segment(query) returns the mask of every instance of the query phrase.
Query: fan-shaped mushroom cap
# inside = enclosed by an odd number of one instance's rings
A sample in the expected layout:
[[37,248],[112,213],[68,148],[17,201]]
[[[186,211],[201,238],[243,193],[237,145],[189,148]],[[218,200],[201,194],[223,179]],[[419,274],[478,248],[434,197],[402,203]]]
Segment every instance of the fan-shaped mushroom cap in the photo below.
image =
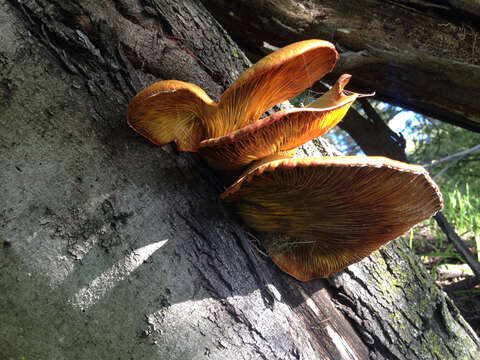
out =
[[281,111],[224,136],[212,139],[208,139],[201,142],[198,151],[211,167],[217,170],[228,171],[242,168],[254,161],[273,154],[286,152],[299,146],[314,138],[321,136],[337,124],[344,116],[359,94],[353,93],[345,94],[343,90],[352,75],[344,74],[330,90],[314,102],[305,108],[296,108],[285,111]]
[[240,76],[222,95],[219,102],[219,113],[217,119],[216,133],[209,137],[219,137],[241,128],[258,120],[262,114],[276,104],[294,97],[309,87],[316,81],[332,70],[336,62],[338,55],[333,44],[329,42],[320,40],[305,40],[288,45],[274,52],[263,58],[246,70]]
[[199,143],[205,136],[205,131],[203,121],[208,118],[208,114],[216,109],[216,105],[202,89],[193,84],[175,80],[168,80],[155,83],[138,93],[131,101],[127,109],[127,122],[134,130],[148,139],[155,144],[160,146],[170,142],[175,141],[179,149],[183,151],[195,151]]
[[340,270],[368,255],[382,245],[404,233],[417,223],[428,218],[441,209],[443,205],[442,197],[437,187],[423,167],[403,163],[380,157],[326,157],[324,158],[286,159],[268,162],[249,170],[221,195],[220,199],[233,205],[246,224],[261,235],[262,243],[274,262],[284,271],[302,281],[323,277]]

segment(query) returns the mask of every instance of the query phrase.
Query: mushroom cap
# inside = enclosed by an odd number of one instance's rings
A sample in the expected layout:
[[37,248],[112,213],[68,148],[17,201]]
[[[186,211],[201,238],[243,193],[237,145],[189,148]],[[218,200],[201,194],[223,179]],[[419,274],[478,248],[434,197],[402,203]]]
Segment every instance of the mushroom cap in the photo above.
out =
[[202,122],[212,108],[216,108],[216,105],[202,89],[193,84],[175,80],[167,80],[154,83],[137,94],[130,102],[127,109],[127,122],[135,131],[148,139],[155,144],[161,146],[174,140],[181,151],[196,151],[198,145],[205,135],[205,130]]
[[241,128],[258,120],[262,114],[276,104],[294,97],[310,86],[316,81],[332,70],[336,62],[338,55],[333,44],[322,40],[305,40],[288,45],[264,57],[241,74],[239,78],[222,94],[219,103],[219,112],[216,120],[215,133],[209,137],[219,137]]
[[344,116],[359,94],[353,93],[345,94],[343,90],[352,75],[344,74],[330,90],[306,108],[295,108],[285,111],[281,111],[221,137],[203,140],[200,144],[198,151],[211,167],[217,170],[228,171],[239,169],[254,161],[273,154],[286,152],[295,148],[314,138],[318,137],[324,134],[337,124]]
[[411,165],[381,157],[364,157],[352,156],[277,160],[265,163],[248,170],[219,198],[223,201],[232,204],[246,224],[261,235],[262,243],[274,262],[284,271],[302,281],[328,276],[367,256],[382,245],[404,233],[417,223],[428,218],[441,209],[443,205],[441,193],[424,168],[417,165]]
[[154,143],[161,146],[172,141],[176,142],[180,151],[196,151],[201,140],[223,136],[258,120],[263,113],[277,103],[291,98],[310,86],[333,68],[337,58],[337,53],[332,43],[319,40],[306,40],[289,45],[263,58],[242,74],[222,95],[218,105],[200,88],[193,84],[175,80],[160,81],[144,89],[133,98],[127,109],[127,122],[136,131]]

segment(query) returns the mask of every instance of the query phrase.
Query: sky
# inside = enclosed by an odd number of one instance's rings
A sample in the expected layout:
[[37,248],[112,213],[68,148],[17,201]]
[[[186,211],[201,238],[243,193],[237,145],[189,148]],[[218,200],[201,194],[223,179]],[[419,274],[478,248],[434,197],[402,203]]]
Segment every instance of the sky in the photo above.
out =
[[413,141],[415,134],[411,126],[418,122],[416,118],[417,114],[411,111],[403,110],[395,116],[393,118],[388,125],[394,132],[398,133],[402,133],[406,141],[406,150],[405,148],[407,154],[412,151],[414,146]]

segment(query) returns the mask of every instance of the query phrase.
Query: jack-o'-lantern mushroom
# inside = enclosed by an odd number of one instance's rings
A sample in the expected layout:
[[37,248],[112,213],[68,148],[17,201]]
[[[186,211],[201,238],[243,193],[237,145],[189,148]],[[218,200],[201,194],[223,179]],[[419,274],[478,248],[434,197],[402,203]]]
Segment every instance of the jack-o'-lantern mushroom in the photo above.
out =
[[260,241],[273,261],[284,271],[302,281],[328,276],[367,256],[382,245],[404,233],[417,223],[427,219],[442,208],[443,200],[438,188],[422,166],[411,165],[381,157],[348,156],[292,159],[279,159],[271,161],[264,161],[248,170],[220,196],[220,200],[231,204],[246,224],[258,233]]
[[199,86],[175,80],[160,81],[140,92],[131,101],[127,110],[127,122],[136,131],[159,146],[174,141],[181,151],[197,151],[213,169],[230,175],[245,169],[243,175],[219,198],[234,208],[247,225],[260,235],[261,242],[275,263],[284,271],[302,281],[326,276],[360,260],[385,243],[404,233],[415,224],[431,216],[442,208],[442,197],[436,185],[423,167],[375,157],[335,157],[292,159],[296,147],[326,132],[340,121],[359,94],[343,90],[351,76],[344,73],[329,91],[306,107],[281,111],[260,120],[262,114],[276,104],[296,96],[332,69],[337,59],[337,52],[332,44],[322,40],[308,40],[289,45],[265,57],[248,69],[224,92],[216,104]]
[[332,89],[311,104],[304,108],[278,112],[264,119],[259,120],[262,114],[276,104],[296,96],[332,69],[337,59],[337,52],[331,43],[320,40],[306,40],[289,45],[263,58],[243,73],[221,96],[218,105],[197,85],[175,80],[160,81],[138,93],[129,104],[127,111],[127,122],[136,131],[159,146],[174,141],[181,151],[199,151],[210,166],[217,170],[229,170],[242,168],[251,162],[273,154],[287,154],[300,145],[326,132],[340,121],[359,94],[345,92],[344,88],[351,75],[342,75]]
[[242,168],[255,161],[274,154],[287,155],[292,155],[296,148],[310,140],[324,134],[341,120],[352,104],[360,94],[344,92],[344,87],[352,76],[345,74],[340,77],[335,85],[326,93],[315,101],[303,108],[294,108],[289,110],[276,112],[274,114],[221,137],[205,140],[200,143],[199,152],[211,167],[217,170],[226,171]]

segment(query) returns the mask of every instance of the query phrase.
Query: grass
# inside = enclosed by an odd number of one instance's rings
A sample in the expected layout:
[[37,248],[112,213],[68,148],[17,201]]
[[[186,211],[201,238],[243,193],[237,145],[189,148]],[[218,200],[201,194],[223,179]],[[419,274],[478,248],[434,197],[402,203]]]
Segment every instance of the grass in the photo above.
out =
[[452,223],[460,237],[475,246],[477,250],[477,259],[480,259],[480,255],[478,251],[480,240],[480,190],[476,189],[472,192],[468,183],[461,185],[449,183],[441,187],[444,195],[445,206],[444,213],[445,215]]
[[[477,253],[477,259],[480,259],[479,247],[480,239],[480,186],[472,187],[468,183],[464,184],[457,184],[451,182],[440,185],[444,198],[445,206],[443,212],[444,214],[454,227],[457,233],[471,248],[475,248]],[[439,236],[444,234],[436,228],[436,234]]]
[[[444,197],[445,206],[443,212],[446,217],[455,229],[457,233],[466,243],[472,251],[476,252],[478,258],[480,258],[480,191],[480,187],[474,187],[473,190],[469,184],[457,184],[449,182],[440,185],[441,190]],[[452,244],[446,239],[445,235],[438,227],[435,221],[432,219],[421,224],[411,231],[409,235],[409,239],[410,247],[416,251],[420,256],[427,257],[435,259],[434,264],[431,268],[433,273],[438,265],[450,263],[464,263],[463,259],[456,251]]]
[[[480,247],[480,186],[465,184],[457,184],[452,182],[440,183],[445,205],[443,212],[458,234],[466,243],[468,247],[480,257],[479,251]],[[405,236],[409,242],[411,248],[420,256],[421,260],[429,270],[439,286],[444,286],[465,279],[468,275],[446,278],[436,270],[442,265],[453,265],[465,264],[465,262],[432,218],[418,225]],[[480,301],[480,286],[471,289],[454,291],[450,295],[465,317],[476,331],[480,334],[480,309],[478,305]]]

